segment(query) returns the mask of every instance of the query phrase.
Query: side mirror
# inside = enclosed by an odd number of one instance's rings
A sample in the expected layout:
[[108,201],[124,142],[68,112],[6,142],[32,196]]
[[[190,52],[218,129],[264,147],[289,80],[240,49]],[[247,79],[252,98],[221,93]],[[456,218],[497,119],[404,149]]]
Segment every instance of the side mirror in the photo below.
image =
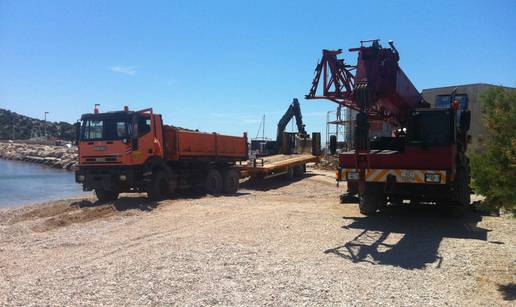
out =
[[470,127],[471,117],[471,111],[467,110],[464,111],[463,110],[460,119],[460,128],[465,131],[469,131]]
[[81,124],[80,122],[76,122],[74,125],[75,129],[75,145],[78,146],[80,141],[81,128]]

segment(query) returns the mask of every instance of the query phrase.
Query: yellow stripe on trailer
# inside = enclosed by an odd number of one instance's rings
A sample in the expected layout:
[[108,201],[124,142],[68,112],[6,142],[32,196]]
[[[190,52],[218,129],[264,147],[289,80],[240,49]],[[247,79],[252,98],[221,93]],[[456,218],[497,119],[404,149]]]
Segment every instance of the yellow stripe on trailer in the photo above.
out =
[[[386,182],[389,175],[394,175],[397,183],[434,184],[446,184],[447,179],[445,170],[418,170],[396,169],[366,169],[365,174],[366,178],[366,182]],[[345,181],[348,177],[347,173],[358,173],[358,169],[342,169],[342,176]]]

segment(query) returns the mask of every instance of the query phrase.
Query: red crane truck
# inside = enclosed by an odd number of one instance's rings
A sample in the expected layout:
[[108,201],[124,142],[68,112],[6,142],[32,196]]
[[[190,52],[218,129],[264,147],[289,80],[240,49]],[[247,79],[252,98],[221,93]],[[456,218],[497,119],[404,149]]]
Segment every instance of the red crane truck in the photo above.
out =
[[216,133],[203,133],[174,127],[163,124],[161,115],[154,113],[152,109],[131,112],[126,106],[123,111],[100,113],[96,107],[94,113],[84,114],[76,125],[79,154],[79,164],[75,174],[76,182],[81,183],[85,192],[94,190],[99,201],[109,201],[117,199],[120,192],[146,192],[151,200],[158,200],[170,196],[176,189],[200,186],[204,187],[208,193],[215,195],[222,193],[232,194],[238,190],[240,171],[236,167],[236,162],[248,159],[248,147],[246,133],[241,137],[220,135]]
[[[360,47],[348,49],[352,52],[358,52],[358,60],[356,65],[350,65],[337,57],[343,50],[323,50],[322,60],[317,65],[312,86],[306,99],[327,99],[358,112],[355,123],[354,150],[340,153],[337,180],[346,180],[348,185],[348,195],[358,194],[361,214],[372,215],[389,203],[398,203],[407,200],[414,202],[461,205],[465,206],[470,204],[470,190],[469,161],[466,155],[470,117],[470,113],[467,108],[467,99],[462,99],[462,103],[451,93],[449,106],[442,108],[431,108],[398,65],[399,55],[391,40],[388,48],[383,48],[377,40],[361,41]],[[370,139],[369,124],[370,119],[387,121],[395,127],[393,136]],[[322,76],[322,94],[316,93]]]

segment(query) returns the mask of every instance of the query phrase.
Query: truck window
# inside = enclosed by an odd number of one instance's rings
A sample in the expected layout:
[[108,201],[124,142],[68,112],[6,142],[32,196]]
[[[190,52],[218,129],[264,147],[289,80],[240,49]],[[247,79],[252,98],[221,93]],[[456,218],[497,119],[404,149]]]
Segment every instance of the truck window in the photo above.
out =
[[84,120],[83,125],[84,128],[82,136],[82,140],[118,140],[129,137],[128,130],[128,124],[126,119],[122,118],[113,118],[111,119],[92,119]]
[[83,139],[85,140],[89,140],[102,139],[103,123],[103,121],[99,120],[86,120],[84,124],[84,130]]
[[407,133],[407,136],[410,142],[425,145],[444,145],[449,144],[453,141],[454,135],[452,124],[450,117],[451,115],[450,111],[444,110],[440,110],[438,111],[426,111],[416,112],[411,117]]
[[151,125],[150,118],[141,116],[138,119],[138,135],[141,136],[145,135],[146,134],[150,131],[151,127]]
[[117,136],[118,138],[122,138],[126,136],[127,136],[126,125],[126,123],[124,122],[117,122],[116,124],[117,132],[116,130]]

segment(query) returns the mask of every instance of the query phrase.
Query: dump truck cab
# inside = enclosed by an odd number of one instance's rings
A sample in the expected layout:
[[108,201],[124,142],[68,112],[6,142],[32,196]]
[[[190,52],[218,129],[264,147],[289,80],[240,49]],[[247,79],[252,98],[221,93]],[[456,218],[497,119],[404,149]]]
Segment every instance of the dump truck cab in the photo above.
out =
[[108,200],[116,198],[120,192],[133,192],[143,191],[146,184],[150,179],[145,177],[148,162],[153,159],[163,159],[162,130],[163,132],[161,115],[153,113],[152,108],[139,111],[131,111],[125,106],[123,111],[99,113],[96,107],[95,112],[82,115],[80,123],[76,125],[77,131],[77,139],[79,154],[79,165],[76,171],[76,182],[81,183],[85,191],[95,190],[99,199]]
[[159,141],[162,137],[162,124],[161,115],[153,113],[151,109],[134,112],[126,109],[124,111],[101,113],[86,114],[81,117],[81,123],[79,143],[80,160],[79,164],[83,166],[88,165],[138,165],[143,163],[151,156],[156,156],[163,157],[163,152],[162,145]]

